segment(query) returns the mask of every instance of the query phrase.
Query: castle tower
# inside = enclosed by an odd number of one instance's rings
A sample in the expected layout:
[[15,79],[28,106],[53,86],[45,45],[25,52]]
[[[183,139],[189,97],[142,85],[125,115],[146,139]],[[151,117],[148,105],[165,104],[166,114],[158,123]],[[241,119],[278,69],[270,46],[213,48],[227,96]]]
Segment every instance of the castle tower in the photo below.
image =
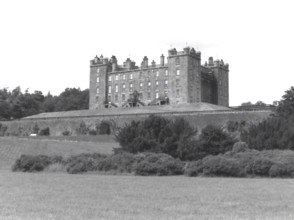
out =
[[108,101],[107,99],[108,95],[108,71],[109,71],[111,67],[109,63],[107,58],[103,58],[102,54],[100,58],[100,60],[96,55],[95,59],[90,61],[90,74],[89,101],[89,109],[95,109],[104,107],[105,103],[109,102]]
[[183,49],[185,51],[177,52],[175,48],[168,51],[168,68],[170,84],[169,91],[171,105],[172,104],[193,103],[201,101],[201,78],[200,74],[201,68],[200,70],[201,62],[201,53],[197,52],[192,48],[187,47]]
[[223,60],[215,60],[215,62],[211,56],[209,59],[208,67],[213,71],[214,76],[216,80],[217,89],[216,93],[217,99],[217,103],[215,103],[215,104],[229,107],[229,66],[228,64],[224,64]]

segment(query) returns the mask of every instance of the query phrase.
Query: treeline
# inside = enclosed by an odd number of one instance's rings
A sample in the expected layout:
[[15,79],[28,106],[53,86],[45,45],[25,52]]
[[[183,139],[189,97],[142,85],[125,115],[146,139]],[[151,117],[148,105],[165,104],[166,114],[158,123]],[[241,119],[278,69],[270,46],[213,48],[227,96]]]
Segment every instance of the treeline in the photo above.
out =
[[49,93],[45,95],[40,91],[35,91],[31,93],[26,89],[23,93],[20,87],[17,87],[11,91],[5,88],[0,90],[0,120],[6,120],[17,119],[28,116],[44,112],[64,111],[75,110],[88,109],[89,91],[88,89],[82,90],[75,88],[66,88],[59,96],[54,96]]

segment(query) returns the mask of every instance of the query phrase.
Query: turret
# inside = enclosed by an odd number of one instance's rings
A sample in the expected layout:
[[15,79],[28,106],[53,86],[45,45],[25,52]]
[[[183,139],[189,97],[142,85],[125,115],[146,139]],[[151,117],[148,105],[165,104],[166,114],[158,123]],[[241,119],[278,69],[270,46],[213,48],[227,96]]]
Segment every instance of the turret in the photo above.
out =
[[147,56],[144,56],[143,60],[141,64],[141,68],[148,68],[148,60]]
[[209,57],[209,61],[208,64],[209,66],[213,66],[213,57]]

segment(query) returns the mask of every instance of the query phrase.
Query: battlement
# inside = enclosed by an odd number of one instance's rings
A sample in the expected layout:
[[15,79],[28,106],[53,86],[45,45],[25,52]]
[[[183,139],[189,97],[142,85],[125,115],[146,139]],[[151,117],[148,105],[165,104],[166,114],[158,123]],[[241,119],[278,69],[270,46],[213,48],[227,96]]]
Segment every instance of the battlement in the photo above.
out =
[[201,59],[201,52],[196,52],[194,48],[187,47],[182,49],[184,50],[182,51],[178,51],[174,48],[169,50],[168,53],[169,57],[178,56],[190,55],[191,56],[196,58]]
[[217,59],[218,60],[213,60],[213,57],[209,57],[208,62],[206,61],[204,65],[204,66],[209,68],[212,67],[221,67],[225,69],[229,69],[229,65],[227,62],[226,65],[222,59],[221,60]]

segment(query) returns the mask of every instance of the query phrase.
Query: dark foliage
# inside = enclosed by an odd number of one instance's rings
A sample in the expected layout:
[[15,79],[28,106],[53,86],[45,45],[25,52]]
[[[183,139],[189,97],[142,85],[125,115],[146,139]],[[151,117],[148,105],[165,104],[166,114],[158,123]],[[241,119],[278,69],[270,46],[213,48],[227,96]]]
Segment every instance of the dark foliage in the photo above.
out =
[[174,157],[178,157],[178,151],[179,145],[182,141],[187,140],[193,137],[197,132],[197,130],[191,127],[188,122],[181,118],[177,118],[173,121],[162,117],[151,115],[146,120],[142,121],[133,121],[129,124],[125,125],[118,133],[116,136],[116,140],[119,142],[122,149],[126,151],[131,153],[146,152],[158,152],[170,154]]
[[62,161],[62,157],[56,156],[51,156],[51,157],[43,155],[31,156],[33,155],[21,155],[19,159],[17,159],[12,167],[13,172],[14,171],[29,172],[37,172],[42,171],[48,166],[53,163],[61,162]]
[[45,128],[40,130],[39,133],[40,136],[49,136],[50,135],[50,131],[49,127],[47,127]]
[[163,176],[172,175],[179,175],[183,174],[184,170],[184,163],[179,160],[175,159],[169,155],[161,153],[146,153],[137,156],[137,162],[133,165],[133,169],[136,175],[140,175],[144,176],[153,175]]
[[110,135],[111,131],[111,126],[110,122],[106,121],[101,121],[100,125],[98,127],[97,125],[97,130],[99,130],[99,134],[103,135],[105,134]]
[[196,176],[202,175],[203,171],[203,167],[202,160],[196,160],[198,161],[193,161],[186,164],[184,174],[187,176],[191,176],[189,177]]
[[49,93],[44,96],[41,91],[36,91],[33,93],[31,93],[27,90],[23,93],[20,88],[21,87],[17,87],[11,91],[9,91],[5,88],[0,91],[0,120],[4,120],[17,119],[28,116],[36,114],[43,112],[64,111],[73,110],[88,109],[88,105],[89,93],[88,89],[81,91],[80,89],[72,88],[68,88],[58,96],[53,96]]
[[91,171],[95,171],[99,170],[99,168],[100,162],[107,156],[97,153],[93,153],[95,154],[81,154],[72,156],[68,158],[65,162],[67,172],[71,174],[81,173]]

